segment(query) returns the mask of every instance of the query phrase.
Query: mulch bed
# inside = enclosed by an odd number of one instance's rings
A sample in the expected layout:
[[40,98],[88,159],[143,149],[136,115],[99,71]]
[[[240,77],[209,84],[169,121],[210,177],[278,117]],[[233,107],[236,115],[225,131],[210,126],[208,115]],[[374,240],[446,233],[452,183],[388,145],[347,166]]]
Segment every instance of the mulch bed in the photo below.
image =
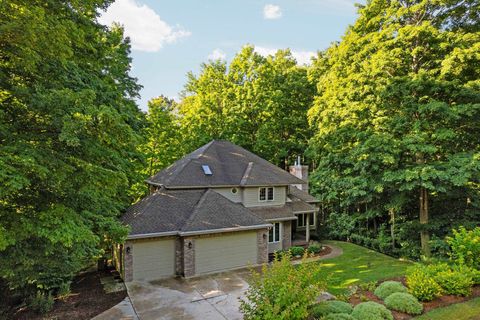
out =
[[[444,307],[453,304],[464,302],[480,296],[480,286],[478,285],[473,287],[472,294],[467,297],[448,295],[442,296],[429,302],[423,302],[424,309],[424,313],[425,313],[433,309]],[[363,291],[359,289],[358,292],[350,297],[349,302],[354,305],[367,301],[373,301],[382,304],[384,304],[382,300],[375,296],[373,292],[369,291]],[[395,320],[408,320],[414,317],[405,313],[400,312],[391,310]],[[388,280],[399,281],[405,284],[405,280],[403,276],[402,278],[397,277],[397,278],[388,279]]]
[[99,279],[108,274],[108,271],[99,271],[97,272],[88,272],[81,274],[74,279],[71,286],[71,293],[64,299],[55,301],[54,307],[51,311],[44,315],[39,315],[24,307],[19,309],[12,315],[12,319],[23,320],[30,319],[62,319],[83,320],[89,319],[116,305],[124,299],[127,295],[126,291],[117,292],[108,294],[105,293]]
[[[332,252],[332,248],[328,246],[324,246],[322,250],[319,253],[315,254],[309,254],[309,257],[318,257],[327,255],[331,253]],[[297,260],[301,260],[303,256],[297,257],[292,256],[291,259],[292,261]],[[273,261],[274,257],[274,256],[273,252],[272,254],[269,254],[269,262]]]

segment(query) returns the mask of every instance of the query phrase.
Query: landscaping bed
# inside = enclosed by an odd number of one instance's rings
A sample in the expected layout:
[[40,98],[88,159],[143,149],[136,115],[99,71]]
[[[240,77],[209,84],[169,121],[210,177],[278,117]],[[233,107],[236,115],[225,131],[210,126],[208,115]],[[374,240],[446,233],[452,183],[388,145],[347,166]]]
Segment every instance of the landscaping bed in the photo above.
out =
[[[445,295],[437,298],[431,301],[426,302],[422,302],[423,308],[423,314],[427,313],[432,310],[446,307],[450,305],[465,302],[480,297],[480,285],[477,285],[472,288],[472,294],[466,297],[462,296],[449,295]],[[358,288],[354,294],[353,293],[347,301],[354,306],[366,301],[372,301],[385,305],[384,301],[375,295],[373,291],[366,289]],[[409,315],[409,314],[393,310],[390,310],[395,320],[407,320],[412,319],[416,316]],[[405,278],[395,277],[397,278],[388,279],[394,281],[399,281],[405,284]]]
[[124,299],[127,295],[126,291],[115,292],[106,294],[100,281],[100,278],[110,275],[108,271],[96,271],[94,272],[86,272],[79,275],[74,279],[71,285],[71,293],[64,298],[55,300],[53,309],[49,312],[43,315],[37,314],[25,307],[21,307],[11,312],[10,318],[19,320],[36,319],[73,319],[78,320],[89,319],[116,305]]

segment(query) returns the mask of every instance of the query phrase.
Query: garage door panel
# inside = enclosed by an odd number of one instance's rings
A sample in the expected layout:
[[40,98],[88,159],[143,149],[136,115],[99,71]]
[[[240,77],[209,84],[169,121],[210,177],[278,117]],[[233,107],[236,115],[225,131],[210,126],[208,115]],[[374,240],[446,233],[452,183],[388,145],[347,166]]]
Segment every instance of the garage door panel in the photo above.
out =
[[133,249],[133,280],[153,280],[174,275],[175,269],[175,251],[174,240],[156,240],[158,241],[139,242],[135,243]]
[[195,262],[197,274],[221,271],[246,266],[250,264],[256,264],[257,258],[257,245],[256,232],[238,234],[196,239],[195,246]]

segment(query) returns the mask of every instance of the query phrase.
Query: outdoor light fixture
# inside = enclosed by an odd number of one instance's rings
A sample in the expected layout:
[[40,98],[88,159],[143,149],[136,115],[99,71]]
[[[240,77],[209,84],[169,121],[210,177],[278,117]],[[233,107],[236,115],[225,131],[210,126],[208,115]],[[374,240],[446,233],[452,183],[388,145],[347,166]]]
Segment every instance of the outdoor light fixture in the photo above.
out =
[[265,240],[267,236],[265,232],[263,235],[263,239]]
[[192,248],[192,244],[191,240],[188,244],[188,248],[191,249]]
[[130,247],[126,247],[126,253],[129,254],[130,254],[131,248]]

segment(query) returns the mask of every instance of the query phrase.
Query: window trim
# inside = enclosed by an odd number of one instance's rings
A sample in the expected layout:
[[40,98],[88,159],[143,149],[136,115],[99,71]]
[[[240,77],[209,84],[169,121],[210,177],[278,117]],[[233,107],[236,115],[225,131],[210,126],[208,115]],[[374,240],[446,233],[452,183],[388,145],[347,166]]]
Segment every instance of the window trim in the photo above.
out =
[[[261,202],[270,202],[275,201],[275,187],[259,187],[258,190],[258,201]],[[262,200],[261,197],[261,190],[264,189],[265,191],[265,199]],[[272,191],[272,199],[268,199],[269,189],[273,190]]]
[[[281,222],[272,222],[272,226],[273,225],[269,230],[268,238],[268,242],[269,244],[273,244],[280,243],[282,240],[282,231]],[[278,241],[275,241],[275,234],[276,226],[278,223]],[[273,241],[271,243],[270,238],[270,232],[272,232],[272,237]]]

